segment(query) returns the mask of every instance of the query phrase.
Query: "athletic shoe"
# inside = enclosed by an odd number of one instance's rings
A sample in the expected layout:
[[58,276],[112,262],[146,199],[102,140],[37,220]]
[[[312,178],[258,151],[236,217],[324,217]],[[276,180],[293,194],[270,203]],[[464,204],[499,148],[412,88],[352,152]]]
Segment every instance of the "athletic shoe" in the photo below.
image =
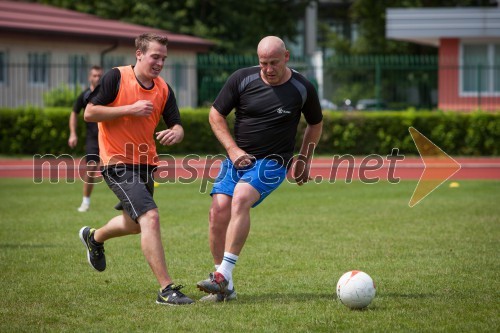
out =
[[200,299],[201,302],[226,302],[234,300],[238,299],[237,298],[237,294],[234,288],[231,290],[229,290],[223,294],[210,294],[205,296]]
[[87,253],[87,258],[90,265],[96,270],[100,272],[104,271],[106,267],[106,262],[104,252],[104,248],[103,244],[99,245],[94,244],[91,240],[91,236],[95,233],[95,229],[88,227],[82,227],[79,232],[79,236],[86,249]]
[[78,208],[77,209],[78,212],[86,212],[88,211],[90,207],[89,208],[89,204],[82,203],[80,207]]
[[172,285],[168,285],[165,289],[159,291],[156,303],[164,305],[185,305],[194,303],[194,301],[182,293],[180,290],[184,286],[180,285],[176,286]]
[[214,272],[209,274],[209,278],[201,281],[197,283],[198,289],[211,294],[224,294],[227,290],[228,282],[222,274],[218,272]]

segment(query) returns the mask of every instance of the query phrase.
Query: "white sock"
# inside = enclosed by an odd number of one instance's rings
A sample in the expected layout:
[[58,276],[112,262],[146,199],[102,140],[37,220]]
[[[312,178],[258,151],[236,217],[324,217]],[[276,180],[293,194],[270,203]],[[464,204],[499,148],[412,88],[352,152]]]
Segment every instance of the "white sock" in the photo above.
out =
[[234,286],[233,284],[232,277],[232,272],[235,266],[238,259],[238,256],[230,253],[228,252],[224,252],[224,256],[223,260],[221,264],[217,270],[217,272],[221,273],[225,278],[225,279],[229,281],[228,288],[230,290],[232,290]]
[[[231,290],[234,288],[233,278],[232,277],[229,281],[228,285],[228,289]],[[216,272],[220,266],[221,265],[216,265],[218,264],[214,265],[215,269]]]
[[83,197],[83,199],[82,204],[89,205],[90,205],[90,197]]

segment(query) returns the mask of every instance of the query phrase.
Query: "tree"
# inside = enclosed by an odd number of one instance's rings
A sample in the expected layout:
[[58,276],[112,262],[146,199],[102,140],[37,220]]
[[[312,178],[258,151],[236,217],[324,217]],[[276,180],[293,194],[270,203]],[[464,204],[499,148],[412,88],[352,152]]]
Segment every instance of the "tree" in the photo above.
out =
[[118,20],[157,28],[177,33],[194,35],[214,41],[216,45],[215,51],[221,53],[255,53],[257,43],[266,35],[276,35],[295,42],[298,32],[298,26],[297,21],[304,16],[305,8],[313,0],[274,0],[270,1],[262,0],[248,1],[226,0],[191,0],[179,1],[145,0],[134,2],[126,0],[89,0],[80,2],[69,0],[38,0],[38,2],[95,15],[104,18]]

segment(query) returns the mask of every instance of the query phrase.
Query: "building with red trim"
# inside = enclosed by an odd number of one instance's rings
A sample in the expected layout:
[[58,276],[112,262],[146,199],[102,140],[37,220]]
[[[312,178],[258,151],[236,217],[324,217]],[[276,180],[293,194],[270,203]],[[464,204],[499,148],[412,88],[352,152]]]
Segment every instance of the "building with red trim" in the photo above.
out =
[[423,44],[432,45],[439,48],[438,108],[444,110],[472,111],[477,110],[496,111],[500,110],[500,6],[487,8],[434,8],[412,9],[387,9],[386,16],[386,38],[408,41]]
[[118,65],[135,64],[135,37],[145,32],[154,32],[167,35],[169,39],[168,58],[161,76],[173,87],[179,106],[194,107],[197,103],[196,54],[208,52],[213,43],[205,39],[118,21],[103,19],[96,16],[36,3],[9,1],[1,0],[0,8],[0,106],[15,107],[28,104],[41,105],[42,95],[47,91],[55,88],[63,82],[71,87],[87,85],[88,69],[93,65],[100,65],[106,70]]

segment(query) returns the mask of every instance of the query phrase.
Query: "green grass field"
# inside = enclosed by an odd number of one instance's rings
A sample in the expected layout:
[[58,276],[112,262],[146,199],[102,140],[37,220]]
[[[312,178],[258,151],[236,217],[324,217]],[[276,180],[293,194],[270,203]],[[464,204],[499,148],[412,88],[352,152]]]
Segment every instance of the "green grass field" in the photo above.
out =
[[[198,303],[185,307],[169,307],[155,304],[157,285],[140,249],[139,236],[130,236],[106,242],[107,270],[99,274],[89,267],[78,234],[80,227],[87,225],[99,227],[116,214],[112,207],[117,201],[104,183],[96,186],[90,211],[84,214],[75,212],[81,200],[81,183],[67,184],[34,184],[28,179],[0,179],[0,332],[64,331],[71,332],[323,332],[496,332],[500,331],[500,181],[460,181],[460,188],[449,188],[447,182],[412,209],[407,205],[417,182],[407,181],[396,185],[382,182],[373,186],[360,183],[310,184],[303,187],[285,183],[260,206],[252,211],[252,230],[233,274],[239,298],[236,302],[221,304]],[[185,285],[184,292],[197,300],[204,295],[194,286],[213,269],[207,241],[207,214],[210,203],[208,194],[199,194],[200,183],[188,184],[163,184],[156,189],[156,199],[160,208],[163,238],[170,271],[176,282]],[[342,274],[353,269],[360,269],[370,274],[377,284],[377,296],[366,311],[351,311],[335,299],[335,284]]]

